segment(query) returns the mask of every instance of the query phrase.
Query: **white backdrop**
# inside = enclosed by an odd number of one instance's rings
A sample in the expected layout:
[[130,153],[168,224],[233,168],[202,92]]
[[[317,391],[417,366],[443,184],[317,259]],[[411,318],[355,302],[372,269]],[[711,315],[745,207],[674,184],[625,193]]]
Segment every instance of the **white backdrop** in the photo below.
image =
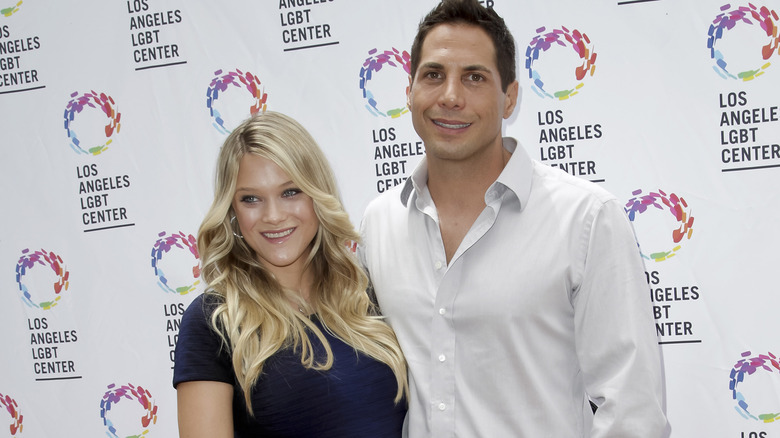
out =
[[[0,7],[0,129],[2,133],[0,274],[0,436],[24,437],[121,436],[168,437],[176,435],[176,408],[171,369],[180,313],[202,289],[194,234],[211,199],[214,158],[227,133],[252,111],[270,109],[296,117],[315,135],[334,166],[347,208],[356,226],[368,201],[407,176],[424,152],[405,107],[408,53],[418,20],[436,1],[310,0],[191,2],[180,0],[7,0]],[[522,103],[505,128],[537,159],[604,186],[627,204],[646,260],[648,285],[665,360],[669,415],[675,437],[780,437],[780,373],[777,316],[780,300],[777,287],[780,156],[780,61],[777,0],[732,3],[722,0],[589,1],[487,0],[505,18],[517,41]]]

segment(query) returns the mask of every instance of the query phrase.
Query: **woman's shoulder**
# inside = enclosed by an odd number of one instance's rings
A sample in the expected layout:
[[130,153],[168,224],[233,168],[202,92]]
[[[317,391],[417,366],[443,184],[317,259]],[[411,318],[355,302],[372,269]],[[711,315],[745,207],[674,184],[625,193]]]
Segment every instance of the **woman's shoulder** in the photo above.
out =
[[184,316],[210,316],[220,304],[224,303],[224,298],[216,293],[210,291],[206,291],[197,296],[189,305],[185,311]]
[[179,323],[179,331],[180,337],[189,335],[199,337],[209,337],[218,336],[212,325],[212,317],[218,306],[224,302],[224,299],[219,295],[209,292],[205,292],[196,297],[189,305],[184,312]]

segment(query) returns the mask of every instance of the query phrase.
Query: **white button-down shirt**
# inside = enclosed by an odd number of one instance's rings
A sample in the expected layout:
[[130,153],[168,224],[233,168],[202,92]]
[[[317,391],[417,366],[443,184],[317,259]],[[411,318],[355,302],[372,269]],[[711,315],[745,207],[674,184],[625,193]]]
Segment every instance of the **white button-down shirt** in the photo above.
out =
[[[602,188],[531,160],[513,139],[506,138],[503,146],[514,154],[496,182],[485,193],[485,207],[447,265],[436,208],[427,189],[427,169],[425,159],[404,184],[375,199],[365,211],[359,255],[370,276],[381,309],[395,331],[409,365],[411,396],[407,423],[409,437],[553,437],[660,437],[667,433],[660,357],[642,260],[630,224],[619,202]],[[594,417],[588,400],[600,406]]]

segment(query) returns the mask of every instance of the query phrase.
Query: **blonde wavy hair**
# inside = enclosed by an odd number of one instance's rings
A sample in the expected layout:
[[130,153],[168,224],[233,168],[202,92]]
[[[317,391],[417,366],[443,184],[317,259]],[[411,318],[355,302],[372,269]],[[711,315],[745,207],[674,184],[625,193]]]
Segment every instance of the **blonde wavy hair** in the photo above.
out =
[[[305,194],[312,198],[319,227],[306,260],[306,266],[313,271],[315,280],[307,306],[316,313],[326,330],[358,351],[391,367],[397,381],[396,404],[408,393],[406,364],[393,331],[377,314],[367,292],[368,280],[348,245],[360,239],[342,205],[333,173],[323,153],[311,135],[296,121],[284,114],[268,111],[248,118],[228,136],[219,153],[216,170],[214,200],[200,227],[197,240],[202,263],[202,275],[208,286],[207,292],[220,298],[210,322],[231,351],[233,367],[251,414],[251,390],[261,374],[265,361],[282,348],[300,349],[302,366],[318,370],[327,370],[333,365],[333,352],[322,331],[307,317],[290,306],[290,300],[306,305],[296,293],[284,289],[258,260],[253,250],[234,234],[232,202],[241,158],[246,154],[258,155],[277,164]],[[322,343],[327,354],[324,358],[315,358],[307,330]]]

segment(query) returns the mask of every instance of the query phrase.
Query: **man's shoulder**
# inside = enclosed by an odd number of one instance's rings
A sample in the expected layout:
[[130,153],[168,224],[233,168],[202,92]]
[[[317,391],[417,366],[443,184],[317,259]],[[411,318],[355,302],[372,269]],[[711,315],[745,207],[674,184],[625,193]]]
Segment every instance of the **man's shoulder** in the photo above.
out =
[[587,180],[567,173],[560,169],[543,164],[534,160],[534,182],[532,190],[541,190],[545,192],[545,195],[554,194],[563,195],[565,199],[578,198],[591,201],[602,204],[609,201],[617,199],[616,196],[597,184]]
[[[404,192],[408,191],[406,183],[401,183],[382,193],[370,201],[366,208],[364,216],[369,217],[373,215],[385,215],[394,210],[405,210],[410,195],[404,196]],[[413,190],[410,184],[409,188]]]
[[405,222],[404,218],[408,216],[409,210],[406,206],[414,200],[406,199],[407,203],[404,203],[402,193],[404,189],[404,184],[400,184],[381,194],[369,202],[368,206],[365,208],[360,229],[364,244],[376,238],[384,239],[390,234],[399,232],[399,226]]

